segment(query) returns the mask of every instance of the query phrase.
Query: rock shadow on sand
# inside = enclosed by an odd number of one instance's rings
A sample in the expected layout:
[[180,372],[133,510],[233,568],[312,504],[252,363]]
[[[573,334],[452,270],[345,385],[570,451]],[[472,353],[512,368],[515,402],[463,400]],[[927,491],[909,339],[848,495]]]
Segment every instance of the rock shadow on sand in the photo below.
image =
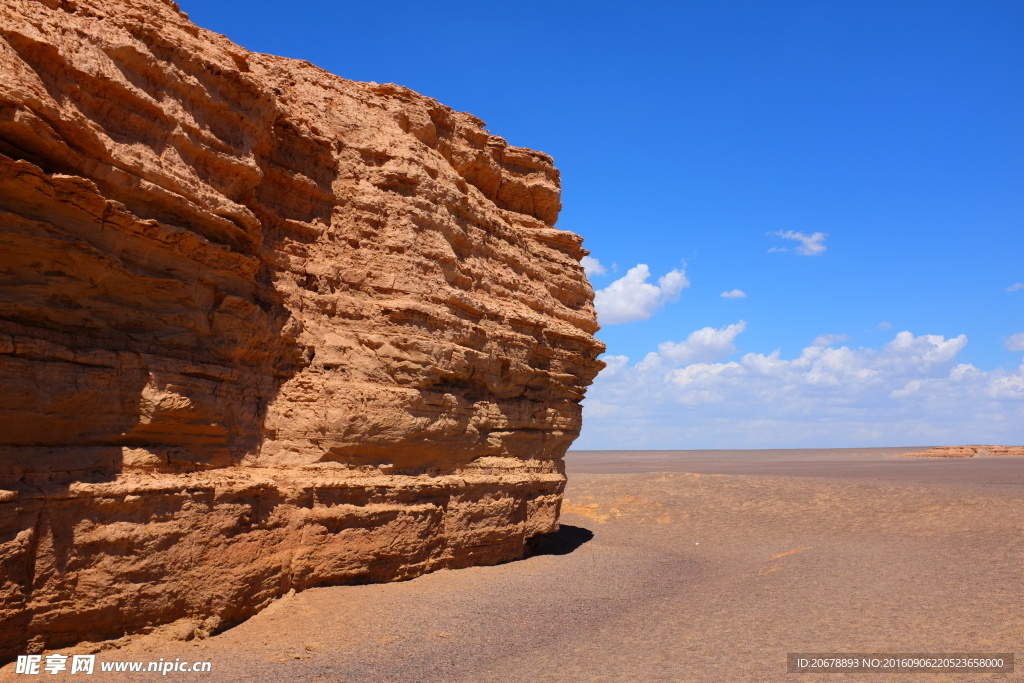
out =
[[558,531],[533,537],[527,541],[524,559],[545,555],[568,555],[594,538],[593,532],[585,528],[562,524]]

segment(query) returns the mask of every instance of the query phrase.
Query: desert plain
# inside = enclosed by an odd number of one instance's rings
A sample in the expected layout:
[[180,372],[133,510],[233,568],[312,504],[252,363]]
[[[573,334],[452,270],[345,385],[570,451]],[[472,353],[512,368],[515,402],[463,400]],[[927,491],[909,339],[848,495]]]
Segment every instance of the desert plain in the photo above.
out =
[[[526,559],[495,566],[440,571],[408,581],[373,585],[317,587],[286,596],[245,622],[204,640],[175,641],[173,625],[98,652],[96,661],[210,660],[210,674],[168,673],[169,678],[202,678],[213,681],[781,681],[785,680],[958,681],[1017,680],[1015,674],[787,674],[788,652],[1021,652],[1024,638],[1024,500],[1024,458],[896,458],[909,448],[776,451],[570,452],[566,459],[568,479],[559,532],[535,540]],[[96,679],[125,680],[154,675],[95,672]],[[86,644],[60,652],[96,652],[99,646]],[[0,673],[3,680],[19,680],[11,664]]]
[[[350,81],[305,62],[250,51],[194,24],[173,0],[0,0],[0,476],[0,680],[203,679],[213,681],[784,681],[790,652],[1018,652],[1021,638],[1024,460],[1005,447],[963,446],[927,453],[922,448],[728,451],[574,451],[562,457],[582,431],[584,394],[606,363],[582,237],[558,227],[562,177],[550,154],[510,144],[478,118],[396,84]],[[58,672],[62,655],[95,655],[94,673]],[[19,674],[12,659],[50,655],[52,672]],[[209,672],[150,671],[156,662],[209,662]],[[1013,675],[927,675],[913,680],[1009,680]],[[143,671],[104,671],[113,662],[139,662]]]

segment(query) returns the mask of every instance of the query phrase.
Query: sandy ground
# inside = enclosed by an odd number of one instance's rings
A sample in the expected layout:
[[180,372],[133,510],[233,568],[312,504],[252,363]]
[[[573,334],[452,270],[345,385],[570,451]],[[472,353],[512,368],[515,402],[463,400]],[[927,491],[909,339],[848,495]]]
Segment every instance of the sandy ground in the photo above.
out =
[[872,478],[892,481],[934,483],[974,483],[1004,485],[1024,485],[1024,458],[1011,456],[959,458],[893,457],[899,454],[927,450],[923,447],[899,448],[759,450],[679,451],[571,451],[566,458],[568,473],[609,473],[674,472],[839,478]]
[[[958,460],[914,459],[910,466],[885,466],[892,452],[744,452],[711,457],[683,452],[637,455],[634,473],[592,473],[611,466],[628,470],[629,454],[571,454],[562,532],[540,541],[529,559],[500,566],[440,572],[398,584],[316,588],[282,599],[243,624],[204,641],[187,643],[142,637],[123,649],[98,654],[98,661],[180,659],[212,661],[211,674],[170,673],[164,678],[221,681],[787,681],[798,680],[945,681],[1020,680],[1020,674],[786,674],[787,652],[1024,652],[1024,457]],[[648,462],[660,461],[664,470],[716,468],[755,474],[644,472]],[[86,680],[150,679],[157,674],[97,673]],[[28,680],[8,666],[0,680]],[[44,676],[48,680],[78,680],[80,676]]]

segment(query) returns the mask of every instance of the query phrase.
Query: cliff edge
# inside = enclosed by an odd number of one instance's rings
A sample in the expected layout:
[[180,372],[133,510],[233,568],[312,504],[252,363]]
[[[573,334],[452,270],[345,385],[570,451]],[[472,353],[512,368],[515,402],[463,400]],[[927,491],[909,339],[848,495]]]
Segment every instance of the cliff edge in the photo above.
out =
[[0,659],[83,641],[99,641],[182,619],[199,636],[238,622],[285,592],[319,584],[398,580],[436,570],[521,558],[528,537],[555,530],[564,482],[563,454],[580,430],[583,392],[602,366],[592,292],[581,267],[582,238],[554,227],[560,208],[559,176],[549,155],[509,145],[477,119],[399,86],[347,81],[305,62],[249,52],[196,25],[167,0],[0,0],[0,567]]

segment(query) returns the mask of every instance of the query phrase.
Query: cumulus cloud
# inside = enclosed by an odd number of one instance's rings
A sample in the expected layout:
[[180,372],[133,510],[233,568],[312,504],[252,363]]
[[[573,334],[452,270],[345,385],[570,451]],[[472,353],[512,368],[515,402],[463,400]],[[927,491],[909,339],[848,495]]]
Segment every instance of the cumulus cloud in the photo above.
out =
[[738,448],[897,445],[920,446],[950,443],[1024,443],[1024,367],[984,371],[956,359],[968,342],[965,335],[949,338],[900,332],[881,348],[852,348],[839,344],[841,337],[823,335],[794,358],[783,358],[781,352],[749,353],[730,361],[736,335],[743,331],[743,323],[720,329],[704,328],[680,343],[665,342],[635,365],[624,356],[616,356],[588,391],[584,412],[584,431],[576,448]]
[[1015,283],[1006,289],[1007,292],[1012,292],[1024,289],[1024,283]]
[[1006,339],[1004,343],[1006,348],[1011,351],[1024,351],[1024,333],[1017,333]]
[[[827,248],[823,243],[827,237],[827,233],[816,232],[811,235],[807,235],[803,233],[790,230],[788,231],[777,231],[768,234],[770,235],[799,242],[798,246],[794,247],[794,251],[798,254],[810,256],[819,255],[824,252]],[[769,250],[769,252],[776,252],[787,251],[787,249],[776,247]]]
[[876,325],[877,329],[881,330],[886,331],[892,328],[892,324],[883,320]]
[[812,344],[814,346],[830,346],[834,344],[844,342],[849,340],[849,336],[842,334],[837,335],[820,335],[816,337]]
[[607,269],[599,262],[599,260],[588,255],[583,257],[580,262],[588,276],[603,275],[607,273]]
[[709,326],[693,332],[684,341],[676,343],[670,341],[659,344],[657,353],[652,352],[644,362],[661,362],[663,358],[673,364],[681,364],[722,360],[737,352],[733,343],[735,339],[747,327],[744,320],[737,323],[718,329]]
[[667,303],[676,301],[683,289],[689,286],[684,270],[676,269],[659,278],[657,286],[646,281],[651,277],[649,267],[645,264],[639,264],[629,270],[625,276],[615,281],[605,288],[595,293],[595,305],[600,323],[604,325],[624,323],[646,319],[652,316],[657,309]]
[[720,297],[725,298],[746,298],[746,293],[738,289],[733,290],[720,293]]

